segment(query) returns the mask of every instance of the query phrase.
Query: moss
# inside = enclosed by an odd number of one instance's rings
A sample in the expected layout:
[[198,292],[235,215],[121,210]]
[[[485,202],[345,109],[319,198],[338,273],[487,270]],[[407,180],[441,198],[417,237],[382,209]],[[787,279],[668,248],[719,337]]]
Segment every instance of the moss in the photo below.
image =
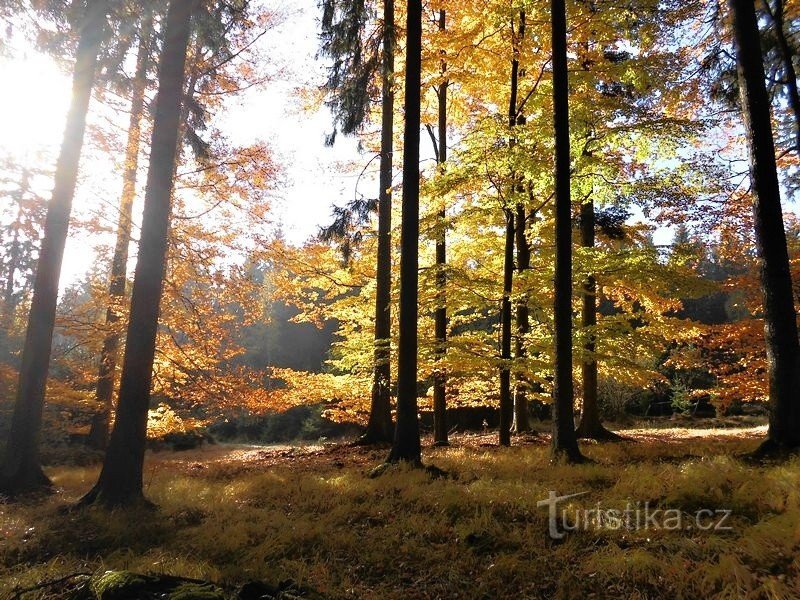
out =
[[220,589],[210,584],[185,583],[180,585],[173,590],[166,596],[167,600],[225,600],[225,596]]
[[225,600],[225,596],[222,590],[209,583],[184,582],[171,577],[160,577],[137,574],[129,571],[108,571],[92,579],[91,588],[98,600],[141,600],[147,598],[157,598],[165,600]]
[[103,574],[93,577],[91,583],[91,588],[98,600],[120,600],[141,597],[137,594],[141,594],[150,582],[150,578],[128,571],[106,571]]

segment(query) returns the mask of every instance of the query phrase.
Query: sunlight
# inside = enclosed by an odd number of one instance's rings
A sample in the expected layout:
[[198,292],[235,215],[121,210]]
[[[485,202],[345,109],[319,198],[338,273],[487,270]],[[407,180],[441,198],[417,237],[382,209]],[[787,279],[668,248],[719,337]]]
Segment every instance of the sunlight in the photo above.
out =
[[26,162],[39,152],[55,155],[62,135],[70,94],[69,78],[63,74],[52,60],[42,55],[32,53],[26,56],[0,60],[0,77],[5,89],[14,91],[0,95],[0,153],[11,156],[18,162]]

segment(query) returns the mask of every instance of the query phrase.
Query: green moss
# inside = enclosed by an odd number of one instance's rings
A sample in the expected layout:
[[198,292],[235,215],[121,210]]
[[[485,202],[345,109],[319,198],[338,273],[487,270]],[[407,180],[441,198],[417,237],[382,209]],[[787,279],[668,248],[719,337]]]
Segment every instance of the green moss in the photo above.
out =
[[91,588],[98,600],[120,600],[137,597],[149,583],[149,578],[129,571],[108,571],[98,576],[92,577]]
[[180,585],[169,593],[166,600],[226,600],[223,592],[218,588],[210,584],[185,583]]

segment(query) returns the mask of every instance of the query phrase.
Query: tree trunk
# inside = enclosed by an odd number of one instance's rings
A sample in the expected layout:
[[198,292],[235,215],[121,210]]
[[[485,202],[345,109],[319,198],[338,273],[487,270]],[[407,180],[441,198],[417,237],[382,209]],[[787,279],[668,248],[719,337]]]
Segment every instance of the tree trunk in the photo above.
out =
[[[580,439],[611,440],[620,438],[616,434],[606,429],[601,422],[598,403],[598,367],[594,354],[596,347],[596,338],[594,333],[590,331],[584,344],[584,354],[582,362],[582,408],[580,422],[575,435]],[[594,274],[589,274],[583,284],[582,288],[582,327],[591,329],[595,327],[597,322],[596,295],[596,280]],[[581,232],[581,246],[587,248],[593,248],[595,244],[595,214],[593,198],[590,196],[581,206],[580,220]]]
[[72,202],[75,190],[89,104],[96,73],[98,49],[105,30],[106,3],[101,0],[93,0],[88,3],[79,38],[73,75],[72,96],[54,179],[54,188],[47,212],[35,279],[12,422],[3,462],[0,468],[0,494],[12,495],[49,487],[51,483],[40,467],[38,448],[45,392],[54,326],[61,267],[67,235]]
[[95,399],[102,408],[93,417],[89,434],[88,443],[92,448],[103,449],[107,446],[110,418],[113,408],[113,396],[119,340],[116,324],[119,320],[119,308],[123,302],[126,284],[126,271],[131,233],[132,208],[136,193],[136,185],[141,134],[141,121],[144,110],[144,96],[146,88],[149,57],[149,43],[152,26],[152,15],[147,11],[142,20],[132,94],[122,191],[119,206],[119,218],[109,284],[110,305],[106,313],[106,324],[110,331],[104,339],[100,359]]
[[422,0],[408,0],[407,17],[404,145],[401,238],[399,329],[397,419],[394,442],[387,462],[403,461],[417,464],[421,463],[421,450],[417,402],[418,241],[419,237],[419,154],[420,132]]
[[[433,406],[434,428],[434,444],[440,446],[448,446],[448,433],[446,415],[446,369],[442,363],[446,356],[447,333],[446,282],[446,214],[444,199],[443,198],[437,216],[437,235],[435,251],[436,261],[437,307],[435,313],[436,358],[437,364],[434,374]],[[447,68],[446,61],[442,57],[441,66],[442,79],[438,91],[438,146],[437,157],[439,166],[442,170],[447,159],[447,92],[448,82],[445,76]],[[439,31],[446,31],[446,10],[439,10]]]
[[191,16],[198,1],[171,0],[166,19],[165,40],[159,64],[159,86],[157,95],[139,250],[133,285],[131,306],[116,417],[99,481],[81,502],[86,503],[96,502],[109,507],[143,502],[142,477],[151,382],[168,239],[174,169],[176,160],[187,47],[191,26]]
[[[525,433],[531,431],[527,398],[528,382],[523,373],[517,373],[516,378],[514,400],[514,417],[512,429],[515,433]],[[526,236],[527,215],[524,204],[517,204],[516,225],[517,272],[521,275],[530,268],[530,248]],[[530,332],[529,311],[527,294],[523,292],[517,302],[516,309],[516,341],[515,354],[517,359],[524,359],[526,355],[525,336]]]
[[394,0],[384,0],[383,11],[383,40],[381,74],[382,79],[381,130],[380,184],[378,210],[378,240],[376,278],[374,373],[370,413],[367,429],[359,443],[388,443],[392,441],[393,429],[391,413],[391,373],[390,356],[391,334],[391,231],[392,174],[394,113],[394,95],[393,91],[395,35],[394,16]]
[[565,0],[551,0],[553,68],[553,86],[555,149],[555,227],[554,326],[555,330],[552,452],[554,457],[563,457],[572,463],[583,460],[577,442],[574,419],[572,365],[572,274],[570,164],[567,39]]
[[30,173],[27,169],[23,169],[21,177],[19,190],[16,194],[18,204],[17,217],[11,226],[13,230],[6,277],[5,288],[3,292],[3,302],[0,314],[0,333],[4,338],[10,334],[17,303],[14,285],[17,272],[20,268],[21,250],[19,238],[23,222],[24,211],[23,206],[24,198],[29,190]]
[[506,221],[503,278],[503,295],[501,307],[501,349],[500,356],[501,360],[500,375],[500,419],[499,444],[503,446],[511,446],[511,429],[513,414],[513,401],[511,395],[511,322],[512,316],[511,299],[514,265],[513,257],[515,236],[514,225],[514,213],[509,209],[505,209],[505,215]]
[[746,136],[748,141],[751,176],[755,199],[754,208],[755,233],[760,265],[769,382],[770,412],[768,437],[760,449],[761,453],[800,447],[800,350],[782,211],[768,97],[754,5],[747,0],[729,0],[732,13],[739,83]]

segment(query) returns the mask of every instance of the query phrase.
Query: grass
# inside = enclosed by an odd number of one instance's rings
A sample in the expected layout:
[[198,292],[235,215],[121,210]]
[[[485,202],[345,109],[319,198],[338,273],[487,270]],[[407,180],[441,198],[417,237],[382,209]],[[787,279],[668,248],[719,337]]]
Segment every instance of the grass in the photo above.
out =
[[[366,474],[384,458],[385,451],[335,446],[260,448],[221,445],[190,453],[149,454],[146,469],[147,496],[161,507],[156,514],[64,510],[93,484],[98,468],[58,466],[48,470],[61,492],[34,505],[0,505],[0,599],[13,595],[13,590],[74,572],[124,568],[144,573],[166,573],[232,585],[253,579],[275,582],[289,578],[332,598],[800,598],[800,460],[754,468],[735,456],[753,448],[763,428],[694,430],[670,429],[629,429],[633,442],[582,446],[595,463],[581,466],[551,465],[546,440],[531,438],[509,450],[491,446],[495,436],[457,436],[451,448],[425,448],[424,460],[450,472],[451,478],[432,479],[422,471],[400,467],[372,480]],[[562,541],[548,536],[548,510],[537,505],[552,489],[560,494],[588,492],[558,506],[572,509],[624,508],[627,502],[648,502],[651,508],[680,510],[687,519],[700,508],[732,510],[727,531],[602,529],[569,532]],[[59,597],[44,589],[25,598]]]

